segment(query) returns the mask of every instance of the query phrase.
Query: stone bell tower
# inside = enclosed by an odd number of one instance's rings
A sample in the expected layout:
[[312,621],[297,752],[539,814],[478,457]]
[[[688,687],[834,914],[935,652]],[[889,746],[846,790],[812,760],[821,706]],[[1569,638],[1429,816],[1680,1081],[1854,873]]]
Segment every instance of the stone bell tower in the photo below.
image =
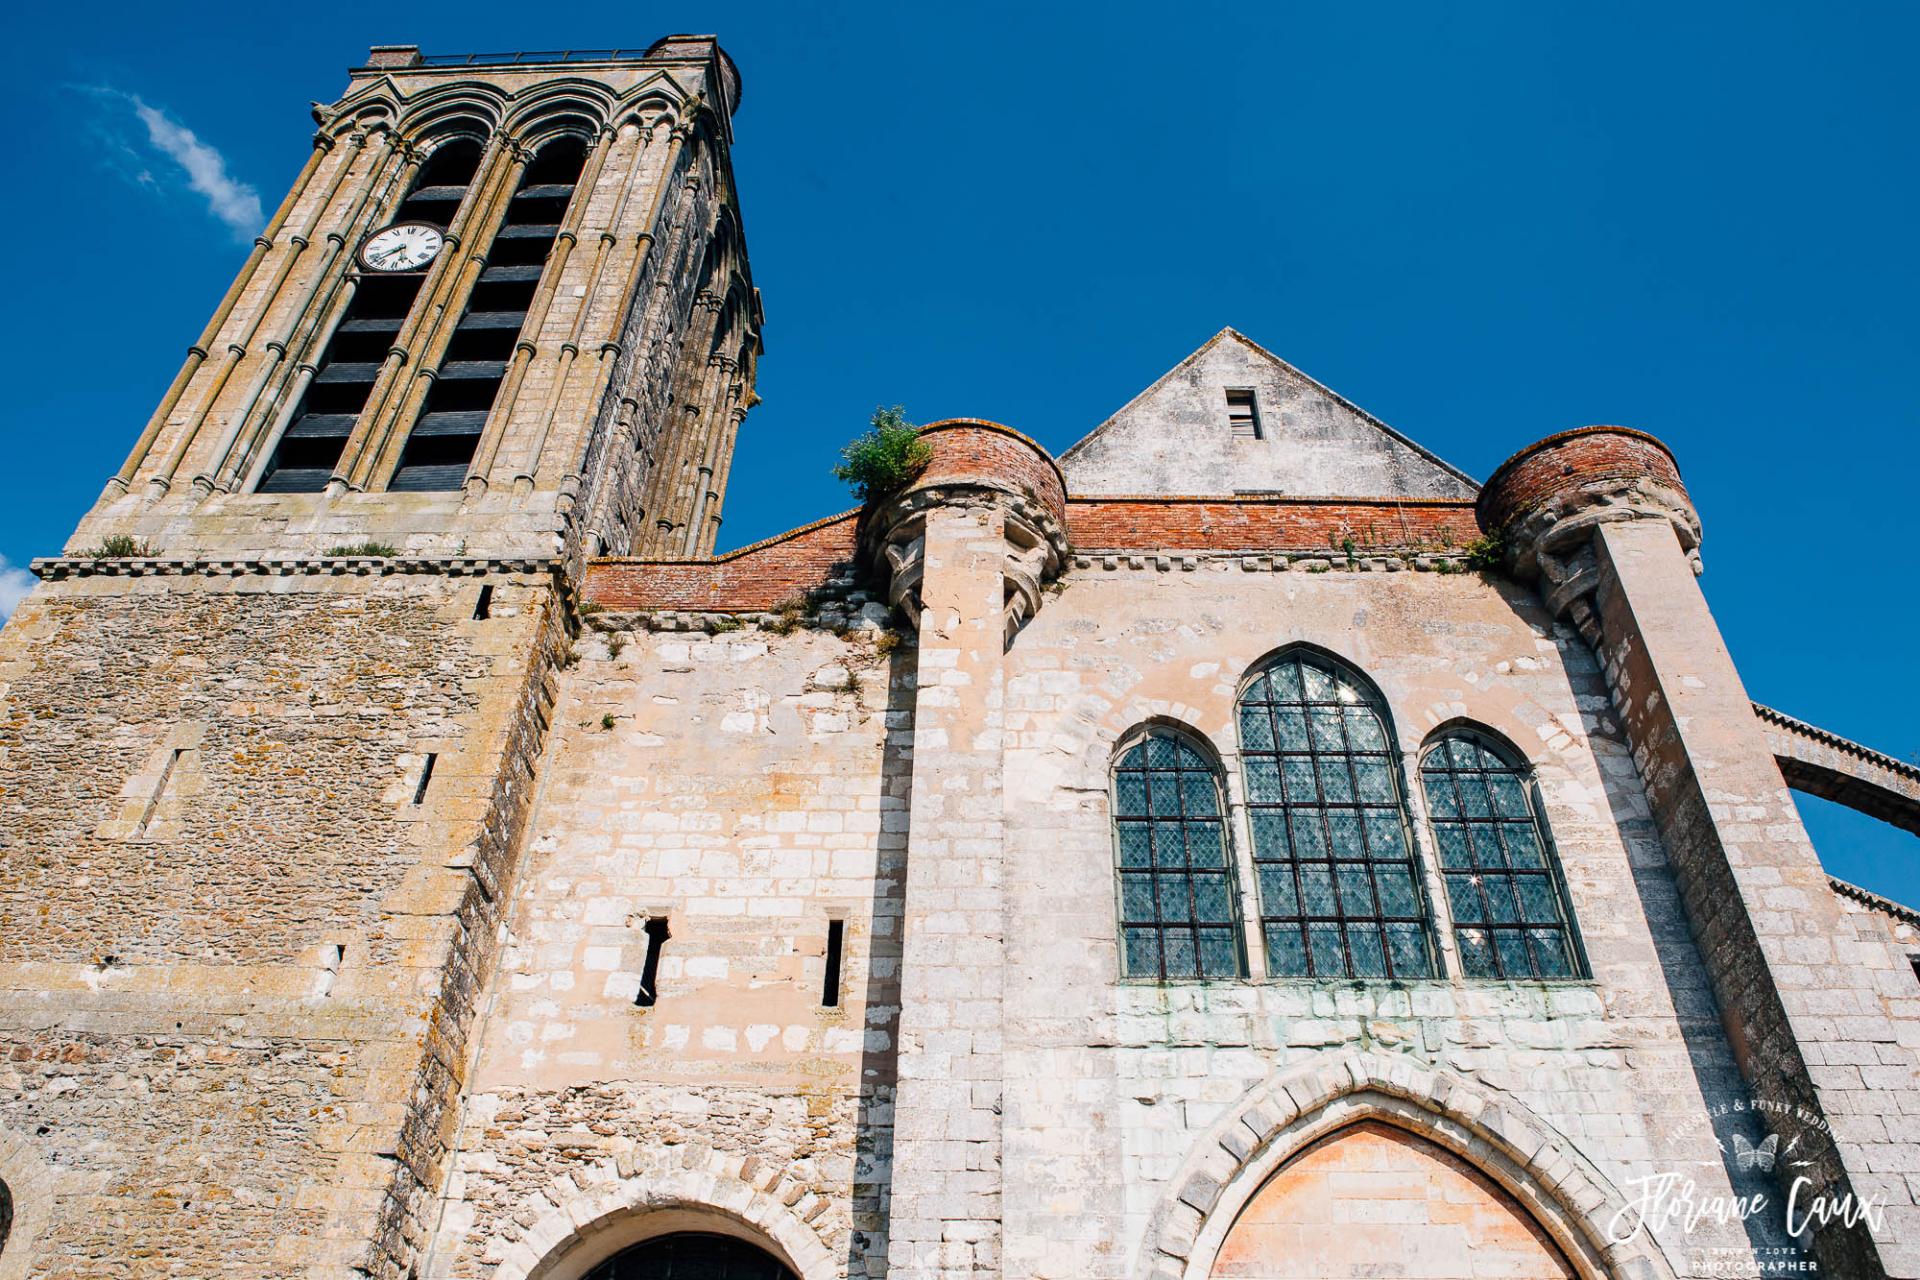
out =
[[314,152],[75,540],[79,547],[124,534],[166,556],[308,555],[367,541],[414,553],[546,556],[607,551],[701,556],[713,547],[734,439],[752,398],[761,316],[748,268],[727,150],[740,76],[712,38],[671,36],[644,50],[427,57],[408,46],[376,48],[336,103],[317,107]]
[[[761,316],[748,268],[727,148],[741,79],[712,37],[672,35],[645,48],[428,58],[412,47],[378,47],[318,120],[313,152],[115,476],[0,637],[0,1191],[15,1208],[0,1229],[0,1275],[33,1258],[45,1274],[134,1275],[153,1257],[180,1274],[408,1278],[431,1231],[479,1003],[495,964],[575,619],[565,604],[584,559],[605,552],[704,558],[714,544],[735,436],[752,398]],[[48,1089],[39,1065],[55,1063],[73,1080]]]

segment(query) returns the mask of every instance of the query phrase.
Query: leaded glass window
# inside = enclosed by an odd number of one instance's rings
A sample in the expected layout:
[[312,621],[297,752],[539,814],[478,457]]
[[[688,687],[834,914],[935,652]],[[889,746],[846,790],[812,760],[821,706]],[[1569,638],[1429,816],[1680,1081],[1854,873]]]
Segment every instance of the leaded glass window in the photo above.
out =
[[1115,769],[1113,807],[1118,868],[1124,972],[1129,977],[1169,978],[1240,977],[1244,974],[1217,774],[1204,755],[1176,731],[1155,727],[1121,753]]
[[1433,742],[1423,758],[1421,773],[1464,972],[1469,977],[1521,979],[1568,978],[1582,976],[1570,907],[1526,770],[1509,751],[1481,733],[1455,729]]
[[1268,972],[1275,977],[1424,978],[1434,974],[1425,903],[1407,830],[1397,760],[1380,700],[1362,680],[1321,655],[1295,650],[1262,672],[1242,694],[1239,706],[1240,734]]

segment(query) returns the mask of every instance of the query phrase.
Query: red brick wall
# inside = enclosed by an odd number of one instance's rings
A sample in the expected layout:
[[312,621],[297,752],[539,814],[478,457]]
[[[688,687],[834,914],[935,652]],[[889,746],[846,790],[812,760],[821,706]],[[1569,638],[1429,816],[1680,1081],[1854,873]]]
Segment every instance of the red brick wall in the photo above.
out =
[[1062,519],[1066,502],[1065,479],[1049,454],[1037,443],[1013,429],[982,420],[956,419],[923,426],[921,435],[933,448],[933,459],[909,489],[922,489],[951,483],[988,482],[1035,494],[1057,519]]
[[1190,497],[1076,497],[1068,501],[1067,529],[1075,552],[1174,550],[1260,551],[1328,549],[1351,537],[1360,548],[1463,544],[1479,535],[1471,501],[1440,500]]
[[653,561],[630,558],[605,558],[590,563],[582,593],[585,600],[615,610],[678,610],[724,612],[760,612],[825,583],[835,565],[854,559],[858,512],[846,512],[708,561]]
[[1674,457],[1664,444],[1651,435],[1623,427],[1593,426],[1553,435],[1517,453],[1498,468],[1481,491],[1477,507],[1486,529],[1498,529],[1544,504],[1558,494],[1595,481],[1619,478],[1648,477],[1685,492]]

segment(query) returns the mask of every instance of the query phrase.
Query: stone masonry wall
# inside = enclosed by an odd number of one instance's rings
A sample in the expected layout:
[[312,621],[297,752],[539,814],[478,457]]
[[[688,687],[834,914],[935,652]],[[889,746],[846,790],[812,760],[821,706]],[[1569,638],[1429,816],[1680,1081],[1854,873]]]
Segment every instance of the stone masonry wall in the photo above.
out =
[[[1772,1189],[1732,1170],[1719,1144],[1760,1133],[1736,1108],[1746,1097],[1674,890],[1665,852],[1599,671],[1585,643],[1547,618],[1528,592],[1471,574],[1243,574],[1230,562],[1202,562],[1189,573],[1120,568],[1071,578],[1017,637],[1008,655],[1006,727],[1008,939],[1004,1229],[1007,1274],[1047,1278],[1137,1276],[1151,1268],[1140,1255],[1209,1126],[1281,1068],[1364,1048],[1445,1067],[1528,1105],[1630,1198],[1636,1179],[1673,1171],[1695,1180],[1704,1195]],[[1263,980],[1258,937],[1249,929],[1252,980],[1154,983],[1119,978],[1107,772],[1116,739],[1154,717],[1186,724],[1223,758],[1245,919],[1255,915],[1232,704],[1243,675],[1266,654],[1293,640],[1317,644],[1350,662],[1381,686],[1403,753],[1411,759],[1434,727],[1465,717],[1516,742],[1535,766],[1593,974],[1591,981],[1516,983],[1442,979],[1404,983]],[[1750,1224],[1658,1233],[1678,1275],[1751,1274],[1755,1250],[1787,1244],[1772,1216]],[[1420,793],[1408,796],[1431,901],[1439,904],[1447,973],[1458,974]]]
[[[30,1236],[9,1241],[7,1261],[38,1277],[249,1274],[264,1277],[403,1273],[405,1230],[382,1236],[405,1180],[437,1182],[433,1116],[448,1087],[427,1066],[462,1037],[461,976],[484,965],[460,939],[493,934],[475,899],[505,891],[515,825],[501,805],[500,771],[539,749],[521,733],[535,656],[554,617],[546,577],[190,575],[46,581],[0,633],[0,1126],[17,1158],[39,1169]],[[472,618],[482,582],[494,588],[489,619]]]
[[[585,1238],[600,1230],[584,1189],[638,1167],[704,1168],[714,1160],[776,1200],[829,1252],[840,1275],[878,1274],[883,1256],[898,973],[900,895],[910,778],[912,651],[869,627],[842,635],[788,623],[697,634],[647,630],[645,618],[599,613],[563,681],[552,749],[532,829],[531,860],[511,916],[505,960],[489,992],[438,1238],[424,1276],[482,1277],[548,1254],[537,1224],[557,1212]],[[846,944],[839,1005],[822,1007],[828,920],[843,920]],[[637,1005],[652,919],[667,920],[654,1005]],[[615,1249],[621,1223],[586,1251]]]

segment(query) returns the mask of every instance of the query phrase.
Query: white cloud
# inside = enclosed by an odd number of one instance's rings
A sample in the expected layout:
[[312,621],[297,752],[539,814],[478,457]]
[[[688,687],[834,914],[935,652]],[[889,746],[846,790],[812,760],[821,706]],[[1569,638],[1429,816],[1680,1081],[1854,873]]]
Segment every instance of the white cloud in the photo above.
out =
[[[250,185],[232,176],[222,154],[161,108],[154,107],[136,95],[103,86],[85,86],[85,92],[126,105],[145,128],[147,144],[179,166],[190,188],[206,200],[209,212],[242,241],[254,237],[263,223],[263,212],[258,192]],[[156,185],[153,173],[138,162],[138,153],[123,141],[115,138],[112,157],[123,174],[140,185]]]
[[36,584],[34,576],[26,570],[11,564],[4,556],[0,556],[0,622],[4,622],[21,601]]

